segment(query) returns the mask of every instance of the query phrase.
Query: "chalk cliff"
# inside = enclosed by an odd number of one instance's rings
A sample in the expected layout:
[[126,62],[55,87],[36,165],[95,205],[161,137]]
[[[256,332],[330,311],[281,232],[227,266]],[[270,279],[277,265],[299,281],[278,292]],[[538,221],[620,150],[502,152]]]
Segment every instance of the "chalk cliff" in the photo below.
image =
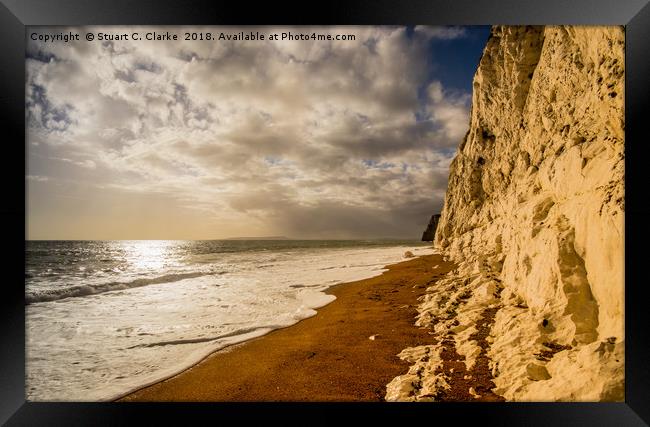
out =
[[[419,308],[417,325],[435,330],[431,345],[407,349],[399,356],[413,363],[408,373],[396,378],[388,386],[386,400],[441,400],[460,381],[467,381],[468,395],[478,399],[491,393],[513,401],[596,400],[624,400],[624,35],[623,27],[497,27],[493,28],[474,78],[470,127],[450,167],[449,185],[433,245],[458,265],[454,272],[429,289]],[[459,380],[445,362],[454,350],[465,363],[463,378]]]

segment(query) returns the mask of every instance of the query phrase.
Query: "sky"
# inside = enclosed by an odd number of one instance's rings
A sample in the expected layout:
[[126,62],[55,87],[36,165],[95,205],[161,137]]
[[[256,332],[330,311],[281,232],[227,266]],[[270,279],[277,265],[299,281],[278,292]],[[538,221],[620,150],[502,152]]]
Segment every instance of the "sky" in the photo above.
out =
[[[472,79],[489,33],[489,27],[244,27],[117,27],[29,28],[26,57],[27,187],[27,239],[215,239],[244,236],[283,236],[306,239],[419,238],[432,214],[441,212],[451,159],[468,128]],[[178,34],[179,41],[118,40],[85,40],[85,33],[144,34],[151,32]],[[265,34],[266,40],[183,40],[185,31],[233,35],[241,31]],[[268,40],[268,34],[293,34],[354,35],[355,40]],[[54,34],[71,32],[81,34],[79,42],[32,41],[30,34]]]

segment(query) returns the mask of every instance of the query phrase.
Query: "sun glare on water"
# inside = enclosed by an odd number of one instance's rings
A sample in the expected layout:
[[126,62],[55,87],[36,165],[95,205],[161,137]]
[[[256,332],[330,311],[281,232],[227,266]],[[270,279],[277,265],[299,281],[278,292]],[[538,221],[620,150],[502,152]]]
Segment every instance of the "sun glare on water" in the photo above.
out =
[[141,241],[128,241],[122,242],[125,258],[131,266],[138,270],[159,270],[173,262],[172,241],[156,240],[145,240]]

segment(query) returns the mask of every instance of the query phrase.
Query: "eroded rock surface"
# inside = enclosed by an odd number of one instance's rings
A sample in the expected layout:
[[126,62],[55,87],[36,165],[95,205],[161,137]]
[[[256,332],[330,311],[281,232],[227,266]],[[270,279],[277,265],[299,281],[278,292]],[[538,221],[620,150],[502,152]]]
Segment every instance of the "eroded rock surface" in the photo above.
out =
[[[469,373],[482,355],[486,356],[490,369],[491,393],[511,401],[570,401],[624,400],[624,32],[622,27],[507,27],[494,27],[474,78],[470,128],[451,165],[448,189],[434,245],[459,267],[426,294],[419,308],[418,326],[432,328],[436,345],[404,350],[402,356],[413,363],[411,371],[389,383],[387,400],[434,400],[452,388],[453,373],[444,370],[444,342],[453,339],[455,351],[464,358],[465,369]],[[478,330],[485,327],[486,312],[492,318],[488,336],[478,339]],[[410,386],[416,376],[419,388]]]

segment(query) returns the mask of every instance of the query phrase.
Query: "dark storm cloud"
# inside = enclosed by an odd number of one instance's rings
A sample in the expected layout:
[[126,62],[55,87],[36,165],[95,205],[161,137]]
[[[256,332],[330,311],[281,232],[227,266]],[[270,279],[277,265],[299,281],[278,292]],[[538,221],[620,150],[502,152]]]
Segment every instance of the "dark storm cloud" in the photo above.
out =
[[73,109],[72,105],[66,104],[60,106],[56,106],[51,103],[47,96],[46,90],[43,86],[35,84],[30,84],[27,89],[26,106],[28,125],[34,127],[41,128],[50,131],[65,131],[72,123],[71,113]]

